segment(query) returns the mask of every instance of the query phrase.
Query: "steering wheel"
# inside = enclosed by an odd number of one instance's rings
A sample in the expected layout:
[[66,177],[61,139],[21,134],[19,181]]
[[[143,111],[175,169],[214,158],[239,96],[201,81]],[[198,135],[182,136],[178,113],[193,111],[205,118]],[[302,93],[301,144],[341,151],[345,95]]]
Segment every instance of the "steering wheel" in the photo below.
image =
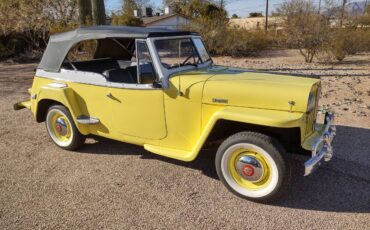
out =
[[[195,58],[195,57],[192,53],[192,55],[187,57],[181,64],[183,66],[187,64],[194,65],[195,66],[198,64],[194,64],[196,63]],[[186,63],[188,62],[190,58],[193,58],[194,59],[194,63]]]

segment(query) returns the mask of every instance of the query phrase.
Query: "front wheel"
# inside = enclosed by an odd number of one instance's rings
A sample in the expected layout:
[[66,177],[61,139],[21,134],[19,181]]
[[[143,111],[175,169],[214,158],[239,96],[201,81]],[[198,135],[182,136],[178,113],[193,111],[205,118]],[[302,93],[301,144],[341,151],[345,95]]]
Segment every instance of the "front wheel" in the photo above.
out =
[[69,150],[74,150],[80,147],[84,144],[85,140],[85,136],[80,133],[74,123],[71,115],[67,108],[61,105],[52,105],[48,110],[46,118],[46,127],[49,135],[55,144],[64,149]]
[[287,160],[284,160],[286,153],[280,144],[273,138],[260,133],[250,132],[240,132],[229,137],[221,144],[217,152],[215,161],[217,173],[223,184],[232,192],[237,195],[247,199],[259,202],[269,202],[280,197],[289,184],[290,178],[290,168]]

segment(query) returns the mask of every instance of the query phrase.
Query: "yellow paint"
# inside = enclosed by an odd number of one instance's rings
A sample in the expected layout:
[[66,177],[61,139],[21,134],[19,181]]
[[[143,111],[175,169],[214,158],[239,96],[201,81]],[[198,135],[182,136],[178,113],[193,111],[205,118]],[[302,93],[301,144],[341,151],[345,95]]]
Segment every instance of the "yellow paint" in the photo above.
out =
[[25,101],[19,102],[14,105],[14,108],[17,110],[24,108],[31,109],[31,102],[32,101],[29,100]]
[[[180,73],[170,78],[170,87],[166,89],[127,89],[99,86],[35,77],[30,94],[37,95],[36,99],[31,99],[29,106],[33,114],[37,114],[38,104],[42,99],[54,100],[64,105],[68,108],[79,131],[83,134],[92,134],[142,146],[149,151],[161,155],[185,161],[190,161],[195,159],[215,124],[219,119],[242,122],[259,125],[284,128],[298,127],[302,130],[301,134],[302,146],[306,148],[306,136],[305,131],[307,117],[306,112],[309,92],[318,81],[314,79],[247,72],[217,66],[184,73]],[[93,125],[83,125],[77,123],[76,118],[81,115],[85,115],[99,119],[101,123]],[[58,82],[68,84],[66,88],[57,88],[47,85],[54,82]],[[291,108],[287,101],[296,101],[295,105]],[[225,99],[227,103],[222,102],[213,99]],[[179,83],[181,83],[181,95],[179,95]]]
[[110,119],[112,122],[110,131],[118,134],[116,135],[125,135],[147,139],[152,139],[156,140],[165,138],[167,133],[166,128],[163,95],[163,89],[141,90],[137,90],[117,88],[107,88],[107,93],[111,95],[112,98],[108,101],[110,117],[114,119]]

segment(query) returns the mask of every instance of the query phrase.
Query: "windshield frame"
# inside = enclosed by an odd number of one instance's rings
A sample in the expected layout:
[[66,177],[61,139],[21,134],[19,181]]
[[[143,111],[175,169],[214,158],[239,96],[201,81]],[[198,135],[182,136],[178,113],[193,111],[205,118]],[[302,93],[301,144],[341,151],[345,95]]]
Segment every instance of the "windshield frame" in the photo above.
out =
[[[149,49],[152,55],[153,61],[159,77],[163,88],[167,88],[169,87],[168,82],[169,79],[174,75],[187,71],[193,71],[198,69],[210,67],[213,63],[213,62],[211,55],[209,55],[209,51],[207,50],[206,46],[204,46],[207,51],[208,54],[211,58],[211,59],[196,66],[190,65],[185,65],[177,68],[169,69],[165,68],[162,64],[160,59],[159,54],[155,46],[155,41],[158,40],[175,39],[190,38],[194,44],[193,38],[200,38],[204,44],[203,40],[202,40],[201,36],[197,35],[183,35],[181,36],[175,36],[157,37],[153,37],[147,38]],[[199,54],[198,48],[195,45],[195,51]]]
[[[186,70],[187,70],[189,66],[191,70],[192,69],[202,68],[209,65],[213,63],[213,61],[209,52],[204,43],[204,42],[200,36],[188,35],[190,36],[176,36],[160,37],[156,37],[150,38],[153,47],[155,51],[156,58],[157,58],[162,68],[166,69],[167,70],[176,70],[176,72],[180,72]],[[202,62],[203,63],[198,64],[197,67],[192,65],[186,65],[175,68],[173,68],[169,69],[164,66],[163,65],[157,49],[155,43],[158,40],[174,40],[177,39],[190,39],[192,43],[196,53]],[[195,45],[194,38],[197,38],[201,40],[205,49],[207,53],[210,58],[208,60],[204,61],[201,57],[199,53],[198,47]]]
[[[170,36],[172,37],[168,37],[152,38],[153,46],[156,52],[155,52],[161,67],[167,70],[178,70],[175,72],[181,72],[184,67],[201,68],[205,65],[210,64],[207,62],[213,63],[213,61],[201,37],[199,36]],[[161,40],[180,40],[182,39],[189,39],[193,46],[193,48],[197,57],[201,62],[201,63],[194,65],[184,65],[172,68],[169,68],[164,65],[163,64],[161,57],[159,56],[159,52],[156,45],[156,41]],[[194,41],[195,38],[200,40],[201,41],[206,52],[209,57],[209,59],[207,60],[203,60],[199,52],[199,50]]]
[[192,39],[194,46],[196,49],[200,58],[202,58],[199,52],[198,47],[197,47],[195,42],[194,41],[195,39],[199,39],[201,42],[209,58],[208,59],[203,61],[202,59],[203,63],[205,63],[211,61],[213,63],[212,57],[211,56],[208,50],[208,49],[205,44],[202,38],[200,37],[202,36],[192,36]]
[[[195,66],[193,65],[182,65],[175,67],[169,67],[171,68],[166,67],[162,61],[161,57],[159,55],[159,51],[156,45],[156,42],[162,40],[182,40],[188,39],[191,43],[193,45],[193,49],[195,56],[197,56],[198,59],[201,60],[201,64],[203,64],[203,61],[200,56],[198,51],[192,38],[182,37],[184,38],[175,38],[161,39],[157,39],[154,41],[154,45],[158,55],[160,63],[161,63],[162,67],[169,70],[173,69],[177,69],[186,66]],[[198,65],[197,63],[196,65]]]

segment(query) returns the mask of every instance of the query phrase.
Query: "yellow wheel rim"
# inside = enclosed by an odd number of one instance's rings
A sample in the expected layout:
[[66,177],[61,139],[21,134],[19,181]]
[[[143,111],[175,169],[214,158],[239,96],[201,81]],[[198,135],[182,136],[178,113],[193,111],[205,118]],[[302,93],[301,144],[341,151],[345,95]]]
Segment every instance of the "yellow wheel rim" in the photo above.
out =
[[58,142],[66,143],[70,141],[72,137],[71,125],[70,125],[69,121],[66,116],[62,113],[56,110],[53,110],[49,121],[49,129],[51,133],[52,137],[53,135],[57,141]]
[[[240,186],[249,190],[257,190],[265,188],[270,182],[272,178],[272,172],[270,164],[264,155],[260,153],[255,149],[235,149],[231,155],[228,162],[228,169],[231,176],[234,181]],[[258,169],[251,164],[247,163],[242,164],[243,167],[241,171],[238,167],[242,159],[248,159],[252,160],[258,165]],[[259,174],[257,176],[257,169],[258,171]]]

